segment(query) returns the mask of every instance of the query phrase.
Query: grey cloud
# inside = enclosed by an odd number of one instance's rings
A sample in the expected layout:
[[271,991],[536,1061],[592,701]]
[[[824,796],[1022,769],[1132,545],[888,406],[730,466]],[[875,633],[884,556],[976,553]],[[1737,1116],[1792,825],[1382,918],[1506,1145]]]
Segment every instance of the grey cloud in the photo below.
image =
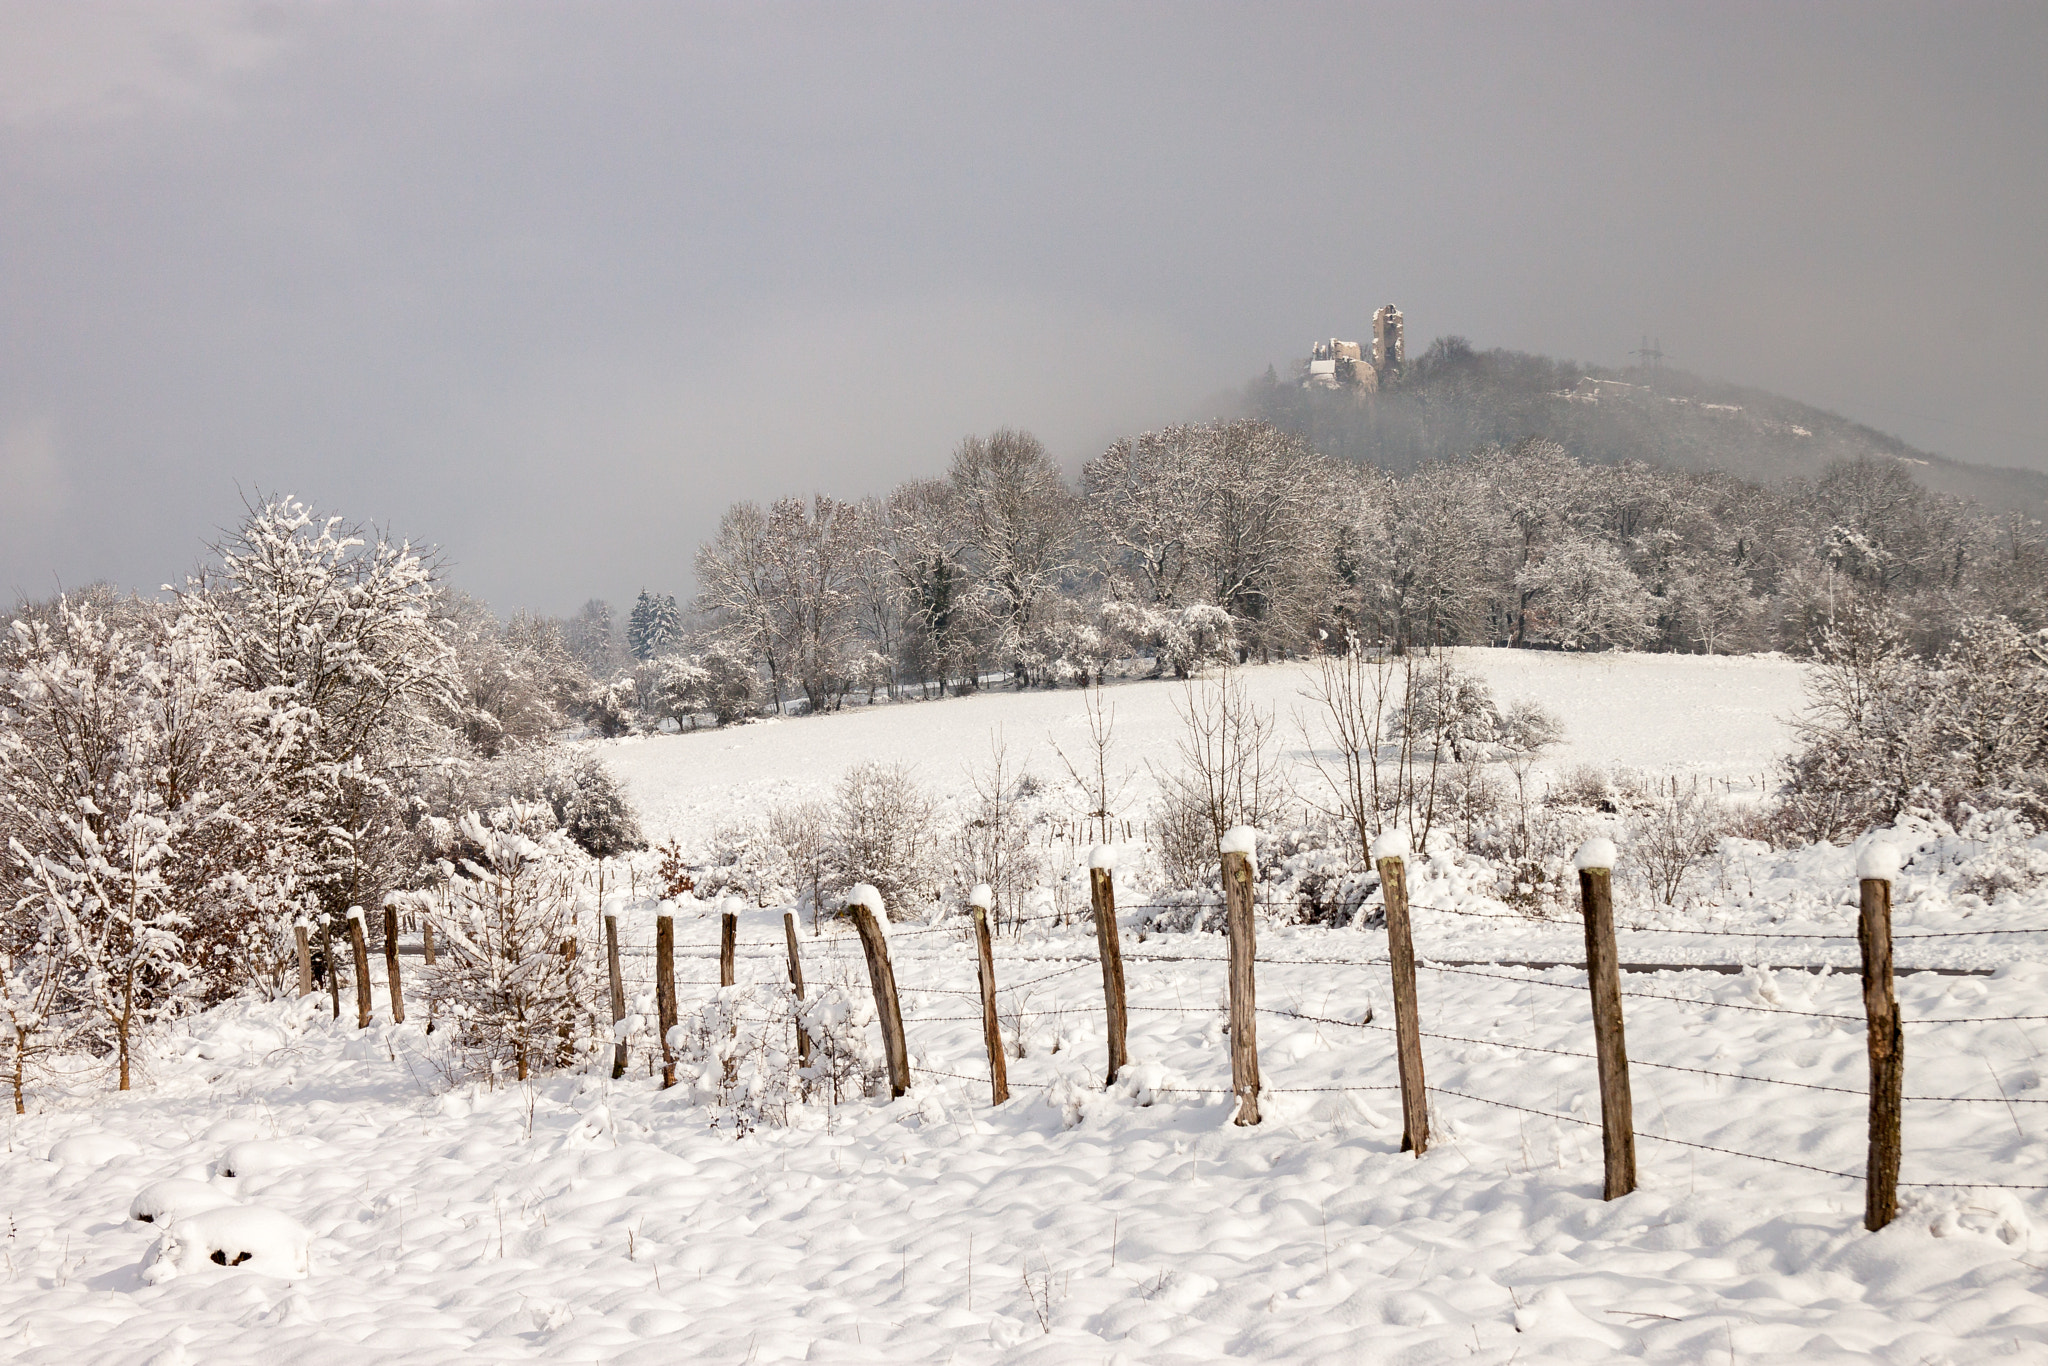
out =
[[464,584],[501,606],[566,611],[584,596],[687,586],[689,553],[729,499],[817,489],[852,495],[937,469],[964,432],[1018,423],[1076,463],[1121,431],[1214,410],[1217,395],[1397,299],[1418,342],[1439,333],[1612,364],[1647,331],[1689,368],[1824,403],[1957,458],[2048,469],[2045,356],[2043,13],[2035,7],[1253,7],[249,6],[84,8],[56,3],[0,7],[1,584],[35,591],[104,574],[145,588],[179,573],[249,485],[289,489],[447,546]]

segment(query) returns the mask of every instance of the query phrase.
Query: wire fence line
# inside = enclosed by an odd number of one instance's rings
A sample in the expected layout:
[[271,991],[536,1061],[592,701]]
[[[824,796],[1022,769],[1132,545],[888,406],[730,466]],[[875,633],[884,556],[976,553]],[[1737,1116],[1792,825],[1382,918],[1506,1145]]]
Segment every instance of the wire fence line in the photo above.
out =
[[[1061,965],[998,990],[1017,993],[1079,973],[1101,960],[1091,946],[1066,953],[1044,951],[1051,945],[1021,945],[998,953],[999,967],[1039,963]],[[1635,1057],[1630,1066],[1714,1079],[1866,1098],[1866,1089]],[[1631,990],[1623,997],[1858,1025],[1863,1015]],[[1861,1175],[1776,1156],[1635,1129],[1637,1138],[1854,1181]],[[1425,1029],[1420,1037],[1441,1044],[1499,1048],[1517,1053],[1597,1063],[1595,1052]],[[1428,971],[1583,993],[1584,984],[1493,970],[1509,964],[1462,965],[1421,961],[1416,965]],[[1437,1084],[1427,1089],[1433,1094],[1585,1127],[1601,1128],[1601,1121]],[[1616,928],[1636,932],[1725,938],[1847,940],[1854,936],[1786,931],[1739,931],[1627,925]],[[1107,1004],[1057,1003],[1041,1009],[999,1009],[1000,1018],[1013,1029],[1030,1022],[1106,1015]],[[1295,1009],[1267,1005],[1258,1014],[1315,1025],[1393,1033],[1389,1024]],[[2006,1096],[1995,1096],[1907,1095],[1902,1099],[1920,1105],[2005,1105],[2017,1120],[2017,1107],[2048,1105],[2048,1098]],[[1387,957],[1280,958],[1255,954],[1253,962],[1266,967],[1387,967]],[[859,939],[851,933],[804,940],[801,947],[849,967],[859,962]],[[1334,1083],[1321,1085],[1261,1086],[1261,1094],[1322,1094],[1395,1092],[1397,1083]],[[1903,1187],[1928,1189],[2040,1191],[2048,1184],[1983,1181],[1901,1181]],[[1126,963],[1227,965],[1224,954],[1131,952],[1121,955]],[[2048,1019],[2048,1014],[1907,1017],[1905,1024],[1989,1024]],[[980,1001],[980,989],[901,982],[899,989],[908,995]],[[1230,1097],[1232,1088],[1151,1084],[1133,1083],[1152,1096]],[[912,1027],[983,1023],[985,1014],[905,1014],[904,1023]],[[1129,1003],[1129,1013],[1216,1016],[1223,1007]],[[965,922],[891,931],[891,941],[960,933],[971,926]],[[2041,932],[2006,927],[1998,930],[1908,933],[1900,939],[1932,939]],[[989,1078],[913,1064],[914,1073],[926,1077],[987,1086]],[[734,954],[751,963],[787,961],[783,952],[754,950]],[[677,954],[697,963],[718,956],[716,946],[691,946]],[[1204,903],[1141,903],[1128,909],[1203,907]],[[790,1025],[791,1016],[757,1018],[749,1014],[743,1023]],[[679,980],[678,986],[717,987],[721,983],[704,977]],[[937,962],[930,955],[911,953],[902,966]],[[1482,913],[1422,905],[1415,908],[1479,917]],[[1581,974],[1584,965],[1559,964]],[[1064,918],[1046,915],[1033,924]],[[652,950],[635,950],[643,960]]]

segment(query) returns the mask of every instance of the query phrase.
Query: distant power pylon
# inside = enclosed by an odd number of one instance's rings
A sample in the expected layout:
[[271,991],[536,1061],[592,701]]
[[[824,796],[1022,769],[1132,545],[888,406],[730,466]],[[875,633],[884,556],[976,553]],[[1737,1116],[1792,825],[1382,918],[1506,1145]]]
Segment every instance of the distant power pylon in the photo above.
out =
[[1653,339],[1645,335],[1639,348],[1630,353],[1638,358],[1643,368],[1659,372],[1664,355],[1661,349],[1661,338]]

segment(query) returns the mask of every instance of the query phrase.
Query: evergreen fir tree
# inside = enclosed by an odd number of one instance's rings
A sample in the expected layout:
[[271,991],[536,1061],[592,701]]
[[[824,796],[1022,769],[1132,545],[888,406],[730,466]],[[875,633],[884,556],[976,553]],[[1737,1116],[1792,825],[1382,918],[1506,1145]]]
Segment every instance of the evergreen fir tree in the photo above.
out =
[[644,661],[671,652],[680,644],[682,633],[681,610],[672,594],[652,594],[642,590],[629,617],[627,636],[629,649],[635,658]]

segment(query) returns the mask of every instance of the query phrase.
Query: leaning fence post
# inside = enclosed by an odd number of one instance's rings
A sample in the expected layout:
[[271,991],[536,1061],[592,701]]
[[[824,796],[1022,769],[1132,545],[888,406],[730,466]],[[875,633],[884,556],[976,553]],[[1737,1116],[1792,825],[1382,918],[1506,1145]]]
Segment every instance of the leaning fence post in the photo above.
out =
[[358,1011],[358,1028],[367,1028],[372,1021],[372,990],[369,971],[363,909],[359,906],[349,907],[347,915],[352,956],[356,974],[356,996]]
[[311,963],[310,938],[306,923],[301,918],[294,926],[297,955],[299,993],[301,997],[312,993],[314,986]]
[[847,910],[853,915],[866,955],[884,1041],[893,1098],[906,1094],[912,1084],[897,992],[884,921],[886,910],[878,889],[865,883],[856,885],[847,895]]
[[1220,843],[1228,939],[1229,1019],[1233,1088],[1238,1103],[1233,1123],[1241,1126],[1258,1124],[1260,1085],[1255,1020],[1253,885],[1252,859],[1257,832],[1241,825],[1226,832]]
[[1898,1178],[1901,1160],[1902,1083],[1904,1058],[1902,1025],[1894,993],[1891,924],[1892,890],[1899,866],[1899,851],[1889,843],[1871,842],[1860,852],[1857,864],[1860,897],[1859,932],[1869,1060],[1869,1145],[1866,1179],[1866,1228],[1872,1232],[1883,1228],[1896,1216]]
[[1391,829],[1372,840],[1371,852],[1380,874],[1385,911],[1404,1128],[1402,1149],[1421,1155],[1427,1150],[1429,1139],[1425,1075],[1420,1042],[1419,1009],[1405,866],[1409,845],[1404,833]]
[[1611,874],[1617,851],[1611,839],[1595,838],[1583,842],[1575,861],[1579,876],[1601,1098],[1604,1166],[1604,1199],[1613,1200],[1637,1189],[1631,1091],[1624,1035],[1612,902]]
[[[789,979],[795,999],[801,1003],[805,998],[805,987],[798,949],[798,940],[794,911],[785,910],[783,919],[787,946]],[[799,1008],[796,1021],[796,1039],[800,1066],[809,1067],[811,1057],[811,1042]]]
[[1106,1002],[1108,1059],[1106,1084],[1114,1084],[1120,1069],[1128,1063],[1126,987],[1118,934],[1113,881],[1114,849],[1098,844],[1090,853],[1090,888]]
[[663,909],[657,914],[655,956],[657,1011],[663,1066],[663,1089],[676,1085],[676,1063],[669,1036],[677,1024],[677,1002],[674,972],[674,920],[667,903],[662,903]]
[[387,980],[393,1024],[403,1024],[405,1019],[402,991],[398,941],[399,931],[397,910],[387,905],[383,914],[384,952],[387,969]]
[[993,901],[993,892],[987,884],[979,884],[971,890],[969,900],[976,941],[985,1044],[989,1060],[992,1104],[1001,1106],[1009,1097],[1005,1059],[997,1014],[996,989],[988,915]]
[[624,1076],[628,1058],[628,1045],[621,1026],[627,1014],[621,966],[617,916],[615,912],[608,912],[603,915],[606,945],[611,1013],[616,1037],[612,1073],[613,1080]]

